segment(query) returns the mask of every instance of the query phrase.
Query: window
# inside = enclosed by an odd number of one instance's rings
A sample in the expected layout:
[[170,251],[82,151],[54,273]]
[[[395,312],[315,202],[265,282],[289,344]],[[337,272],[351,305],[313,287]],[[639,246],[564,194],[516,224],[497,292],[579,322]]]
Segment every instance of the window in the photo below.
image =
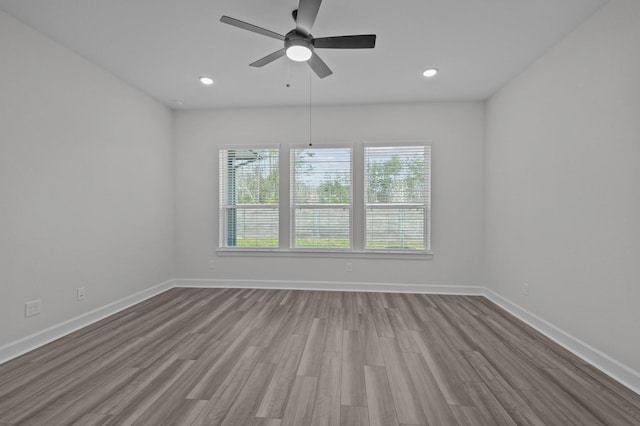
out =
[[364,155],[365,199],[365,250],[430,250],[429,226],[430,220],[430,147],[422,145],[412,145],[410,146],[365,146]]
[[264,148],[262,149],[221,149],[219,157],[220,185],[220,247],[230,248],[235,247],[268,248],[279,248],[279,150],[274,148]]
[[292,248],[347,249],[351,247],[352,188],[351,179],[352,166],[351,155],[351,148],[296,148],[291,150],[291,186]]
[[352,256],[402,256],[431,254],[431,200],[430,195],[431,147],[423,143],[391,143],[312,147],[278,146],[224,147],[219,150],[219,189],[220,229],[219,245],[221,252],[238,253],[257,250],[277,256],[293,253],[324,252],[324,256],[339,256],[349,252]]

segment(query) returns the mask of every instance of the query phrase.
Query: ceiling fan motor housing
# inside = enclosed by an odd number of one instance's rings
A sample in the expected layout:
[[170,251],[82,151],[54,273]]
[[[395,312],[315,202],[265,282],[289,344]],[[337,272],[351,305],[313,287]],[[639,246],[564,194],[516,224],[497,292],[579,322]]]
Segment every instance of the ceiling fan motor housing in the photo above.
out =
[[312,41],[313,39],[310,34],[308,35],[302,33],[294,29],[286,34],[284,43],[285,49],[294,46],[302,46],[307,48],[312,51],[314,46]]

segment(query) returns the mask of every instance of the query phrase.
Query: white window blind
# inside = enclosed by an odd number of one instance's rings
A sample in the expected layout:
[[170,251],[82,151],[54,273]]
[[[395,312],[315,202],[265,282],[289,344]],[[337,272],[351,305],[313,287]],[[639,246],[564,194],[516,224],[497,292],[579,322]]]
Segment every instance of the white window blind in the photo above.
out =
[[380,251],[404,251],[411,250],[430,251],[430,171],[431,153],[430,146],[422,145],[392,146],[372,146],[365,146],[364,170],[365,178],[365,249]]
[[279,248],[279,150],[275,148],[259,148],[257,149],[219,149],[220,217],[220,247]]
[[291,243],[293,248],[326,249],[348,249],[352,247],[351,237],[352,197],[352,149],[347,147],[310,148],[295,148],[291,150]]

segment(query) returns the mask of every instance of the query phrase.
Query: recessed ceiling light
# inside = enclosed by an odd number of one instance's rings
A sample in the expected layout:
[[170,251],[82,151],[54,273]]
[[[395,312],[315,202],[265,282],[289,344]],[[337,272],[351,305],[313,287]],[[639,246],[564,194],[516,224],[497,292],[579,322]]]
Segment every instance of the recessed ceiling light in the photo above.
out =
[[180,99],[173,99],[172,102],[176,105],[180,106],[184,104],[184,101]]
[[431,78],[435,76],[438,72],[438,69],[434,68],[428,68],[430,69],[426,69],[423,73],[423,76],[427,78]]
[[210,77],[206,76],[201,76],[199,79],[200,83],[206,86],[210,86],[214,84],[214,79]]

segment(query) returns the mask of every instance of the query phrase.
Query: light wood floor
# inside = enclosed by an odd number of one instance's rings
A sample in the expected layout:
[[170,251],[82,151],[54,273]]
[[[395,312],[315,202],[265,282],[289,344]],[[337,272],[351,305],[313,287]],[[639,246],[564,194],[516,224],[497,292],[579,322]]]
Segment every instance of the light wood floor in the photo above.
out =
[[174,289],[0,366],[0,425],[19,424],[56,426],[69,424],[84,425],[258,425],[262,426],[369,425],[640,425],[640,397],[534,331],[482,297],[239,289]]

